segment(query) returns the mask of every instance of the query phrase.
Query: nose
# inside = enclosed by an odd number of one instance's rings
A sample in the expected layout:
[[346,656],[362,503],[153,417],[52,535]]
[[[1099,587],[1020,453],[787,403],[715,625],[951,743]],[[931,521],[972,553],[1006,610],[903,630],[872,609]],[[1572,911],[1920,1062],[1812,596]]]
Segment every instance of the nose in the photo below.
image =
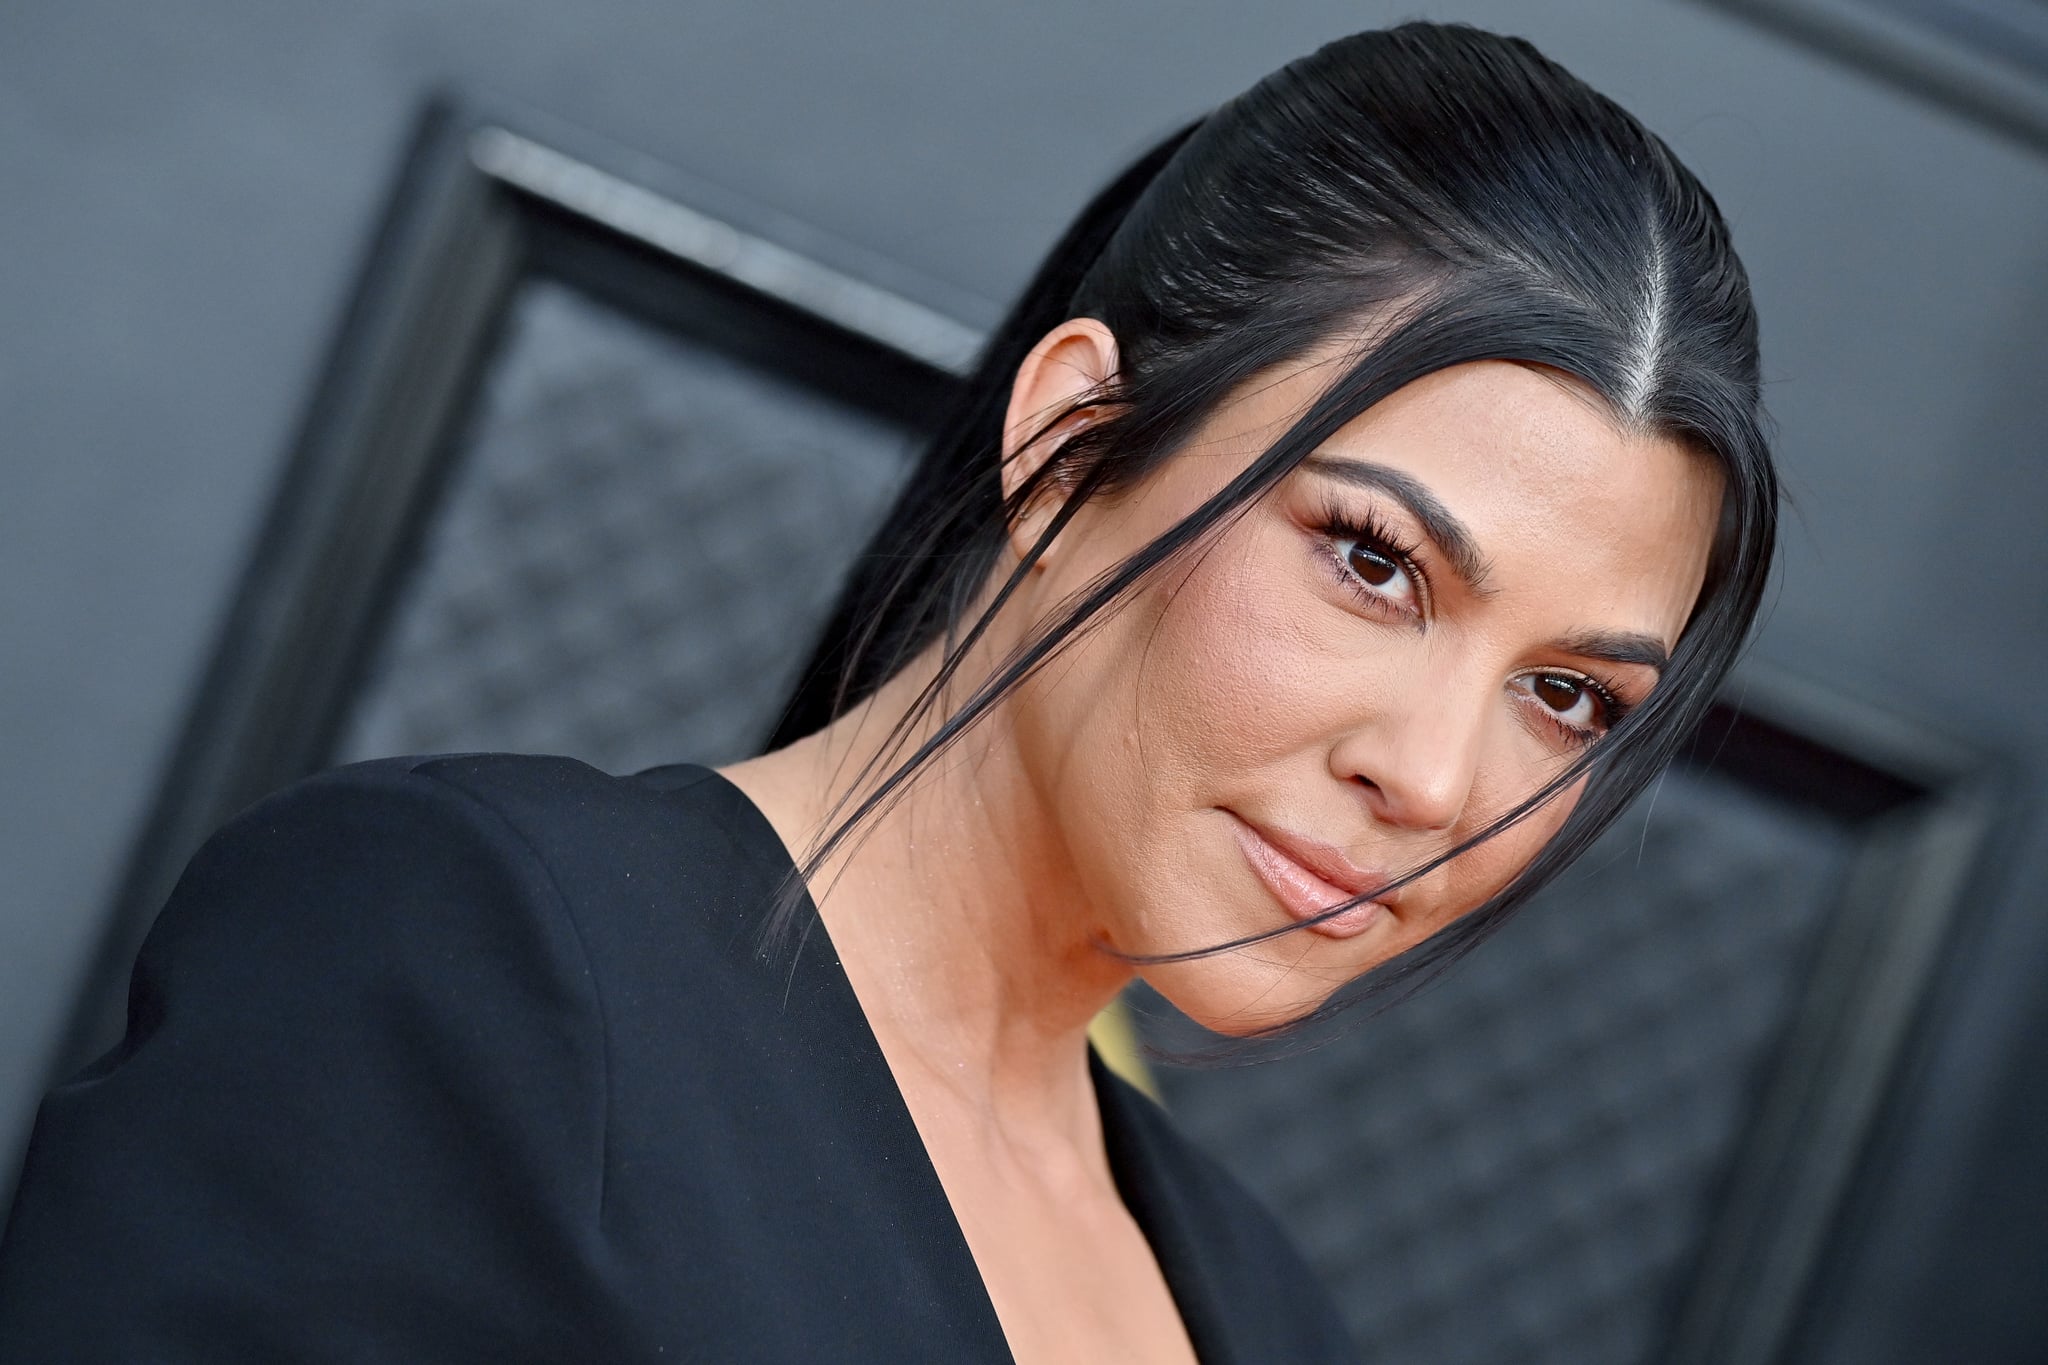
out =
[[1341,779],[1358,785],[1374,818],[1391,826],[1440,832],[1455,827],[1471,796],[1490,714],[1490,697],[1460,680],[1439,676],[1418,680],[1403,704],[1383,710],[1342,737],[1330,753],[1332,772]]

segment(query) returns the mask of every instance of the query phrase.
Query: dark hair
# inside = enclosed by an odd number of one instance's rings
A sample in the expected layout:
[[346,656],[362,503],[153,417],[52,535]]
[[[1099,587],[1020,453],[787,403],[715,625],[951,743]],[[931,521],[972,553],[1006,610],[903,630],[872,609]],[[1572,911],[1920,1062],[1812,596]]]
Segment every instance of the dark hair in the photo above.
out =
[[[1778,488],[1761,422],[1757,328],[1747,280],[1715,202],[1659,138],[1525,42],[1455,25],[1414,23],[1340,39],[1289,65],[1149,152],[1083,209],[989,342],[971,381],[851,579],[774,744],[807,734],[867,695],[929,645],[944,642],[941,668],[882,750],[895,767],[852,806],[811,858],[808,872],[1092,618],[1246,507],[1350,420],[1413,380],[1460,363],[1499,358],[1554,367],[1590,385],[1629,429],[1677,440],[1715,463],[1724,478],[1723,510],[1701,593],[1661,684],[1561,776],[1468,842],[1401,878],[1406,882],[1514,823],[1583,776],[1588,788],[1558,833],[1507,888],[1374,976],[1411,981],[1468,950],[1589,845],[1649,783],[1702,718],[1741,650],[1763,594],[1775,539]],[[1370,321],[1378,336],[1272,446],[1200,509],[1091,586],[1073,608],[1025,642],[907,755],[908,739],[1036,556],[1087,498],[1132,486],[1160,465],[1241,383]],[[1032,345],[1064,320],[1100,319],[1119,343],[1119,368],[1108,389],[1084,400],[1100,416],[1073,434],[1005,500],[998,472],[1009,387]],[[1013,516],[1048,488],[1065,499],[1042,538],[973,620]],[[1236,949],[1292,927],[1141,963]]]

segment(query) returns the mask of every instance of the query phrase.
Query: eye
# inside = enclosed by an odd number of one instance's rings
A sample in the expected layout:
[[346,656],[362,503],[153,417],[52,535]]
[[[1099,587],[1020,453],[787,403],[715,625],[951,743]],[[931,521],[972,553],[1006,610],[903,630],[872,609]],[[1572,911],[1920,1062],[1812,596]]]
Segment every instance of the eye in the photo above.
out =
[[1620,717],[1623,708],[1608,688],[1588,677],[1562,672],[1543,672],[1523,675],[1514,680],[1515,686],[1530,698],[1540,715],[1575,739],[1589,741],[1605,733]]
[[1405,576],[1401,566],[1388,556],[1367,545],[1352,542],[1345,554],[1348,566],[1368,583],[1375,587],[1384,588],[1394,580]]
[[1412,557],[1412,552],[1375,524],[1360,525],[1341,517],[1330,516],[1324,532],[1332,552],[1344,571],[1347,583],[1374,607],[1420,618],[1426,604],[1424,583]]

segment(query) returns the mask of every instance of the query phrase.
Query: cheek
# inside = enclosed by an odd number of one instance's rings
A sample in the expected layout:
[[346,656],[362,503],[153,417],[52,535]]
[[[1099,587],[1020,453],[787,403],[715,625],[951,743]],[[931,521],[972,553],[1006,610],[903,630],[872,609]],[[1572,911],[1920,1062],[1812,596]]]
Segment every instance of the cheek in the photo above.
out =
[[[1045,673],[1018,716],[1028,766],[1083,884],[1109,901],[1150,904],[1160,887],[1175,887],[1176,915],[1218,898],[1196,886],[1215,856],[1215,807],[1327,780],[1329,744],[1359,708],[1374,631],[1349,619],[1322,595],[1303,547],[1285,535],[1250,526],[1166,572]],[[1230,925],[1186,926],[1192,941],[1230,936]]]
[[[1585,785],[1583,780],[1568,788],[1527,818],[1454,859],[1445,870],[1446,912],[1416,937],[1441,928],[1475,909],[1505,888],[1534,859],[1562,827],[1579,800]],[[1524,784],[1505,794],[1492,809],[1497,815],[1528,795],[1533,784]],[[1459,838],[1471,837],[1484,828],[1486,820],[1475,820],[1469,829],[1459,830]]]
[[1162,582],[1151,605],[1152,620],[1137,641],[1131,669],[1133,689],[1144,703],[1134,709],[1135,726],[1147,749],[1169,759],[1179,780],[1202,783],[1208,795],[1280,764],[1327,767],[1321,755],[1376,702],[1376,680],[1399,668],[1406,641],[1352,618],[1327,600],[1299,539],[1271,525],[1237,536]]
[[1265,767],[1311,719],[1309,663],[1290,643],[1275,638],[1267,617],[1212,571],[1214,556],[1205,566],[1175,571],[1125,605],[1114,618],[1048,671],[1046,684],[1033,699],[1032,745],[1057,810],[1083,844],[1095,833],[1125,839],[1124,856],[1139,855],[1173,836],[1164,825],[1185,812],[1205,810],[1218,801],[1218,777]]

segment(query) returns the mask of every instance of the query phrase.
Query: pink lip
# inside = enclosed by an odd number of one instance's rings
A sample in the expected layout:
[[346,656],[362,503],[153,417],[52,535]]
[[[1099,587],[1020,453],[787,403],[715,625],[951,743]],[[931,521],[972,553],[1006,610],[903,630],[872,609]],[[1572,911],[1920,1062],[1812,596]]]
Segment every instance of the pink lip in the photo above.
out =
[[[1359,868],[1334,847],[1289,832],[1258,827],[1229,811],[1232,816],[1236,837],[1247,862],[1286,911],[1298,921],[1309,920],[1336,905],[1370,891],[1392,879],[1386,874]],[[1306,927],[1331,938],[1349,938],[1364,931],[1389,911],[1389,899],[1370,901]]]

